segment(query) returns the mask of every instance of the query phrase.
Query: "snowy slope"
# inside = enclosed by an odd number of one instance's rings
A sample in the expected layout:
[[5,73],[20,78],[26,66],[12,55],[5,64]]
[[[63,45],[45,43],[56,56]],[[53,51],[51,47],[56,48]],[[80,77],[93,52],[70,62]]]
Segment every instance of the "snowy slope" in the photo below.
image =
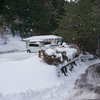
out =
[[0,34],[0,52],[4,52],[14,50],[26,50],[26,46],[25,42],[21,41],[22,40],[19,36],[15,36],[13,39],[13,35],[9,34],[7,35],[1,36]]

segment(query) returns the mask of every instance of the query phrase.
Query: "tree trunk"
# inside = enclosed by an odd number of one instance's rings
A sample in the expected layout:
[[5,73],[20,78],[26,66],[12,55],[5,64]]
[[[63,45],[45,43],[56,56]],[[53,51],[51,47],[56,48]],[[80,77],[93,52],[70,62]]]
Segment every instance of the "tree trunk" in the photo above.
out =
[[12,22],[12,28],[13,38],[15,35],[14,26]]
[[85,54],[85,40],[83,40],[83,54]]
[[22,38],[24,38],[24,24],[22,27]]

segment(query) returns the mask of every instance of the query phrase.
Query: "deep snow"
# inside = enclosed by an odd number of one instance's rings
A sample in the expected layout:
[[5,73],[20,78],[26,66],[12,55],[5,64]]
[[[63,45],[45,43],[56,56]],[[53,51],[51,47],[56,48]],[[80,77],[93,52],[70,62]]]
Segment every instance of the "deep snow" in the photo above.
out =
[[49,87],[49,86],[58,84],[59,82],[59,80],[56,75],[56,68],[55,66],[51,66],[46,64],[41,61],[42,60],[38,58],[37,55],[36,56],[28,58],[29,59],[14,61],[8,61],[1,63],[0,64],[1,68],[0,66],[0,92],[4,93],[5,94],[13,93],[17,93],[29,90],[30,89],[35,90],[39,88]]
[[[62,75],[62,77],[58,77],[56,72],[57,68],[56,67],[52,65],[48,65],[40,58],[39,58],[37,53],[33,53],[29,54],[25,51],[22,50],[26,50],[25,46],[26,46],[24,42],[20,41],[22,39],[18,37],[12,38],[12,37],[8,35],[7,37],[9,37],[6,44],[1,43],[0,48],[0,52],[4,52],[11,50],[18,50],[20,51],[10,53],[6,53],[0,54],[0,95],[0,100],[67,100],[68,97],[72,94],[73,94],[74,89],[72,88],[75,86],[74,84],[77,78],[78,79],[79,79],[81,74],[85,73],[85,71],[89,66],[93,64],[100,63],[100,60],[90,61],[83,62],[79,59],[80,60],[76,61],[77,66],[74,66],[74,68],[72,72],[68,71],[68,76],[66,77]],[[68,49],[69,55],[69,58],[72,58],[69,47]],[[49,50],[48,53],[52,53],[53,52]],[[61,49],[60,47],[59,51]],[[0,39],[1,41],[1,37]],[[91,95],[90,93],[89,95]]]
[[[21,38],[18,36],[20,35],[18,35],[13,38],[13,35],[12,35],[8,33],[6,34],[8,35],[6,35],[1,36],[0,34],[0,52],[12,51],[13,49],[14,51],[21,50],[26,50],[26,46],[25,42],[23,42]],[[6,45],[5,43],[6,41]]]

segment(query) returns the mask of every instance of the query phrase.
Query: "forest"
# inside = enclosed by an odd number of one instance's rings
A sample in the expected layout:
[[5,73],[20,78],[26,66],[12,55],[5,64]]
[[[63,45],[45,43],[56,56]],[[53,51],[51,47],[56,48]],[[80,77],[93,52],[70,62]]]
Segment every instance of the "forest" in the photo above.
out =
[[27,37],[28,34],[26,33],[30,32],[32,37],[34,35],[51,34],[58,26],[58,25],[56,21],[56,19],[59,14],[64,12],[64,7],[63,9],[64,4],[64,0],[1,0],[0,3],[0,13],[2,16],[2,21],[4,21],[0,24],[4,24],[9,27],[10,27],[11,31],[12,31],[13,35],[15,35],[15,31],[20,31],[21,36],[26,37]]
[[36,35],[45,35],[52,34],[62,36],[65,42],[66,41],[68,43],[73,43],[77,45],[82,49],[83,53],[84,55],[86,51],[95,55],[99,55],[99,48],[100,46],[98,44],[99,39],[99,35],[100,31],[99,32],[100,24],[100,0],[76,0],[74,1],[70,0],[70,3],[69,1],[61,0],[0,0],[0,34],[3,34],[5,31],[7,27],[8,29],[9,27],[14,37],[16,32],[23,38]]

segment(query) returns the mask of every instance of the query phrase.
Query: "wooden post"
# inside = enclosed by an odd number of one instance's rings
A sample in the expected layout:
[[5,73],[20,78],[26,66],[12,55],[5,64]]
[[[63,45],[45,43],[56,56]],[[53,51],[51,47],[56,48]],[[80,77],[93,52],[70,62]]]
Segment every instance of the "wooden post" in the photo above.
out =
[[43,50],[42,54],[43,52],[43,56],[44,56],[45,50]]
[[41,59],[41,51],[38,51],[38,55]]

